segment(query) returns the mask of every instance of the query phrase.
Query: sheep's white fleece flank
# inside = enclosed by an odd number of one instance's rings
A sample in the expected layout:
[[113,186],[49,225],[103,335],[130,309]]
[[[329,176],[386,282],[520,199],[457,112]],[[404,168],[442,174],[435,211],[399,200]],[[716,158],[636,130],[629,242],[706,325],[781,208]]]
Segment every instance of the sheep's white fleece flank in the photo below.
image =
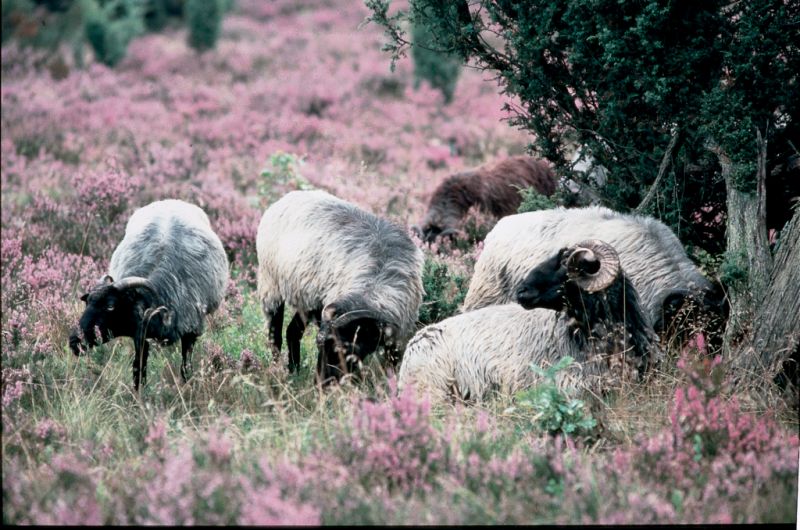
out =
[[401,228],[330,194],[318,191],[291,191],[266,210],[259,225],[257,237],[258,271],[258,294],[265,312],[277,308],[284,300],[305,318],[311,312],[352,293],[361,293],[386,320],[398,327],[397,346],[401,349],[413,332],[423,294],[421,275],[424,258],[421,252]]
[[219,237],[213,232],[207,215],[201,208],[180,200],[171,199],[154,202],[136,210],[127,223],[124,237],[112,255],[108,273],[115,281],[132,276],[144,277],[150,280],[164,305],[173,311],[174,326],[179,336],[189,332],[201,333],[204,326],[204,316],[216,310],[224,296],[229,276],[227,256]]
[[513,215],[501,219],[486,237],[483,250],[477,262],[463,306],[464,312],[495,304],[514,303],[516,289],[532,268],[562,248],[583,240],[598,239],[610,244],[618,253],[622,267],[640,296],[643,309],[652,322],[658,321],[664,300],[671,292],[711,289],[711,284],[689,258],[679,240],[666,225],[654,218],[617,212],[601,206],[570,209],[560,208]]
[[568,337],[568,329],[562,313],[545,309],[526,310],[516,303],[491,306],[454,316],[421,329],[408,343],[399,372],[398,389],[410,383],[420,392],[428,392],[433,401],[443,401],[453,394],[462,399],[482,400],[492,391],[509,394],[533,384],[537,377],[530,367],[531,363],[549,365],[568,355],[578,361],[567,374],[561,372],[562,384],[567,380],[581,380],[592,374],[600,374],[599,366],[586,363],[587,353],[576,346],[575,342]]

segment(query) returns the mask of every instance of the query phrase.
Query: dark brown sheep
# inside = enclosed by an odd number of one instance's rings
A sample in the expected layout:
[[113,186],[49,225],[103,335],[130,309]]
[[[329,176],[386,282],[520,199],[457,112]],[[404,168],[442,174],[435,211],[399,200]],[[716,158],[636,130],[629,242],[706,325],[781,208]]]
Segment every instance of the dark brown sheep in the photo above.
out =
[[417,234],[426,242],[432,242],[440,237],[451,236],[457,232],[463,218],[471,207],[476,206],[483,212],[499,218],[516,213],[521,201],[519,190],[529,187],[535,188],[539,193],[548,196],[555,192],[557,181],[554,173],[547,162],[527,156],[514,156],[493,164],[488,164],[473,170],[454,174],[445,179],[434,192],[429,203],[428,211],[420,227],[414,227]]

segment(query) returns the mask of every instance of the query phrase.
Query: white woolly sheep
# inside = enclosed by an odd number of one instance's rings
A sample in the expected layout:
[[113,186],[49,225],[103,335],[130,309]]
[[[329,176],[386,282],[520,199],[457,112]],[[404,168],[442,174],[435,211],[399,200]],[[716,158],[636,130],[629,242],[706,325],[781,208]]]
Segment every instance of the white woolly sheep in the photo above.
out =
[[656,330],[666,329],[674,313],[686,299],[694,299],[710,312],[721,312],[722,303],[718,292],[688,257],[679,240],[668,227],[658,220],[650,217],[616,212],[604,207],[591,207],[569,209],[559,208],[514,215],[502,218],[485,239],[484,248],[478,260],[463,307],[467,311],[491,305],[513,302],[517,288],[530,269],[560,248],[584,239],[600,239],[612,245],[618,253],[622,266],[640,297],[643,308]]
[[408,344],[399,373],[399,388],[411,383],[420,391],[427,391],[436,402],[452,396],[465,401],[483,400],[494,391],[513,393],[535,382],[536,376],[529,365],[551,364],[568,355],[575,359],[578,373],[571,372],[567,380],[600,392],[621,379],[638,380],[660,356],[654,331],[640,307],[637,294],[621,268],[617,254],[609,245],[595,240],[562,249],[532,270],[519,289],[517,297],[520,304],[495,305],[454,316],[420,330]]
[[300,362],[300,341],[309,320],[319,322],[317,373],[324,382],[353,371],[366,356],[382,345],[390,360],[395,363],[407,340],[413,333],[423,294],[422,280],[423,255],[403,229],[323,191],[295,191],[287,194],[265,211],[257,232],[258,276],[258,293],[268,325],[268,344],[276,355],[280,353],[282,343],[281,332],[285,302],[297,311],[286,330],[290,370],[297,370]]

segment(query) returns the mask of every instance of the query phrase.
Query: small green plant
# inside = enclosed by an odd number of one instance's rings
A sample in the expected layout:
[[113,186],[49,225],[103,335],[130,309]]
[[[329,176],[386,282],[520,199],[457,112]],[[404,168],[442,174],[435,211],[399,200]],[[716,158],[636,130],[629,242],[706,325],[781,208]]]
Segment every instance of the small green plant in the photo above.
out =
[[744,284],[747,280],[748,276],[747,261],[744,253],[735,253],[727,252],[719,268],[719,276],[722,283],[727,286],[734,286]]
[[468,286],[467,278],[460,275],[451,273],[447,264],[435,260],[432,256],[427,256],[424,264],[422,280],[425,293],[419,315],[419,322],[424,325],[440,321],[445,318],[454,315],[465,298]]
[[546,196],[541,194],[533,187],[527,187],[529,188],[520,189],[519,193],[522,199],[519,207],[516,213],[522,213],[550,209],[558,206],[556,202]]
[[544,369],[532,363],[530,368],[541,378],[541,382],[531,388],[517,393],[515,397],[519,407],[532,413],[531,421],[533,427],[552,434],[580,435],[588,435],[598,424],[586,409],[584,402],[571,396],[565,391],[560,389],[556,383],[557,374],[574,363],[573,357],[568,356],[561,359],[555,364]]
[[213,49],[219,36],[224,10],[223,2],[219,0],[187,0],[185,6],[185,15],[189,30],[188,37],[188,41],[190,46],[199,52],[203,52],[208,50]]
[[270,156],[269,165],[262,170],[260,175],[263,179],[259,187],[259,196],[269,204],[275,201],[282,192],[280,188],[291,187],[298,190],[312,190],[316,188],[300,173],[299,169],[304,163],[302,157],[281,151],[277,151]]

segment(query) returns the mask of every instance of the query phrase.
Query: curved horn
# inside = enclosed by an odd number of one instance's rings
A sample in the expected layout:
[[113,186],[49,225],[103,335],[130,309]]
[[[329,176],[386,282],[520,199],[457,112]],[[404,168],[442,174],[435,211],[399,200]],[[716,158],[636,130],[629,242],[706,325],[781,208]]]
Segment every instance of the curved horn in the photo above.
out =
[[587,240],[576,245],[566,261],[569,277],[582,289],[587,292],[592,293],[605,289],[616,279],[620,271],[620,264],[617,252],[608,244],[599,240]]
[[332,321],[332,325],[337,328],[348,324],[354,320],[362,318],[372,318],[379,321],[381,316],[377,311],[369,309],[360,309],[348,312],[338,317]]
[[142,287],[149,290],[154,293],[156,292],[155,288],[150,280],[142,277],[130,276],[131,277],[126,277],[116,281],[113,284],[116,288],[122,290],[122,289],[131,288]]

